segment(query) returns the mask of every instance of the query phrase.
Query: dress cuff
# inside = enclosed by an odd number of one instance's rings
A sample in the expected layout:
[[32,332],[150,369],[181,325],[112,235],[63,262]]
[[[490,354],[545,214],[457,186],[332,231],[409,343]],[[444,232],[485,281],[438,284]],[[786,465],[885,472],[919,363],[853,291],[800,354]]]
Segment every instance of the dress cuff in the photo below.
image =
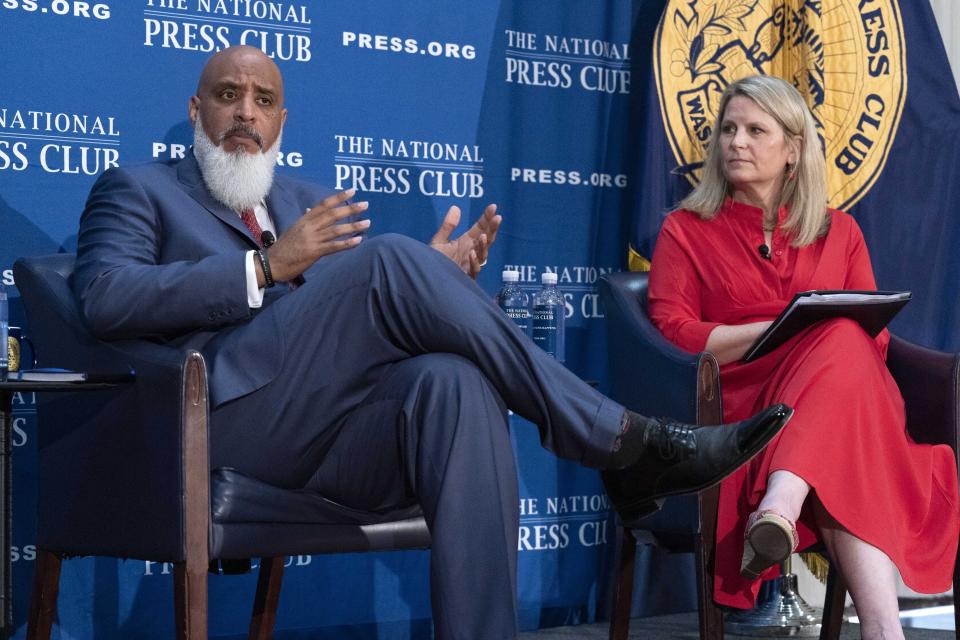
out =
[[261,308],[264,295],[264,289],[259,287],[256,275],[255,262],[256,260],[255,251],[252,250],[247,252],[245,263],[247,299],[250,308]]
[[709,337],[713,330],[723,323],[694,321],[683,325],[678,331],[674,341],[680,348],[691,353],[698,353],[704,351]]

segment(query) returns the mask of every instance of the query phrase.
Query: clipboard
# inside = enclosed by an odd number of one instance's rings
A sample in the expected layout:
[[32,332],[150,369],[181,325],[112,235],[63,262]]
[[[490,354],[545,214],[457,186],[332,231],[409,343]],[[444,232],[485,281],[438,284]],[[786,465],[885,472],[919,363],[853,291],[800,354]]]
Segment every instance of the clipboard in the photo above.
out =
[[762,335],[758,337],[742,358],[742,362],[749,362],[775,349],[798,333],[820,321],[838,317],[846,317],[858,322],[868,335],[875,337],[912,298],[912,292],[905,291],[813,290],[797,294]]

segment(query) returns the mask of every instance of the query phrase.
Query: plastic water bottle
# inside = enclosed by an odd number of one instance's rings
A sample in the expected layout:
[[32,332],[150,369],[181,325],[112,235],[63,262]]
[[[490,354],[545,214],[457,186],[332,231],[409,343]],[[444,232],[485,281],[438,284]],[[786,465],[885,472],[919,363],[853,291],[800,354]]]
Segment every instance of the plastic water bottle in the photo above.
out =
[[497,304],[514,322],[525,334],[529,336],[530,326],[529,298],[519,285],[519,271],[513,270],[504,270],[502,273],[503,285],[496,298]]
[[533,308],[533,339],[535,343],[562,363],[565,359],[565,324],[566,310],[565,299],[557,287],[557,274],[548,272],[541,275],[542,288],[534,295]]
[[6,380],[8,372],[8,346],[9,324],[9,304],[6,290],[4,284],[0,280],[0,380]]

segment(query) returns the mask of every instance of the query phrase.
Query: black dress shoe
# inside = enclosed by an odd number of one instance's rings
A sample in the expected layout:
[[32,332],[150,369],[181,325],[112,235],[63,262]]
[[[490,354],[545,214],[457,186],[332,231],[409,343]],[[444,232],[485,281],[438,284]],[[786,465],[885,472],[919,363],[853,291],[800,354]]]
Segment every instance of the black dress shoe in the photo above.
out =
[[624,469],[604,471],[602,475],[608,495],[624,522],[629,522],[657,510],[662,499],[669,496],[700,491],[719,482],[757,454],[786,424],[793,413],[792,408],[779,404],[768,408],[749,419],[737,423],[712,427],[698,427],[670,421],[655,420],[646,425],[644,434],[645,448],[637,460]]

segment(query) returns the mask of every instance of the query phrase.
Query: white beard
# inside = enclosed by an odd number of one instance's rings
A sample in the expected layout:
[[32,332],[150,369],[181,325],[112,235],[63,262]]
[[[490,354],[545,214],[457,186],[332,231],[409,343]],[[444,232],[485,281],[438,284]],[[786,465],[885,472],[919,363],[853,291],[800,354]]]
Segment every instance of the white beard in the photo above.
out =
[[220,146],[214,144],[205,132],[198,116],[194,129],[194,138],[193,149],[198,161],[204,182],[214,198],[231,209],[238,212],[255,207],[263,201],[270,190],[282,137],[282,131],[271,148],[257,153],[248,153],[241,148],[230,154]]

